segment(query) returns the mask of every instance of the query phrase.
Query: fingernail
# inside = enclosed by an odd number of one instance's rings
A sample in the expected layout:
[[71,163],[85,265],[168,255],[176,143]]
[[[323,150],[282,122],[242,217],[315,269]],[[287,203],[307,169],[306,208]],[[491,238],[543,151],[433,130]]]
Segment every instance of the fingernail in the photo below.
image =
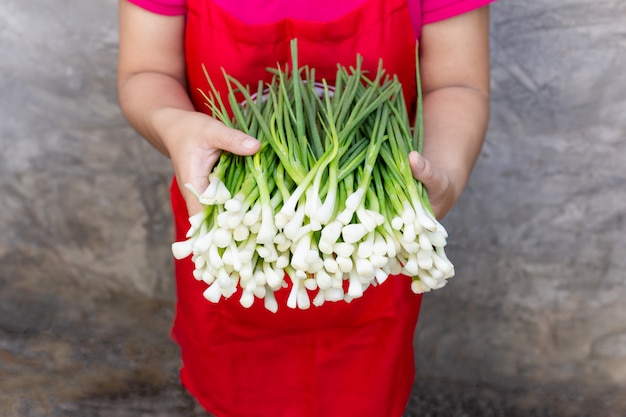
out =
[[422,169],[424,167],[425,163],[424,158],[419,154],[417,154],[416,165],[416,166],[418,169]]
[[256,147],[258,142],[259,141],[255,139],[250,137],[248,138],[247,138],[243,141],[242,146],[247,149],[252,149]]

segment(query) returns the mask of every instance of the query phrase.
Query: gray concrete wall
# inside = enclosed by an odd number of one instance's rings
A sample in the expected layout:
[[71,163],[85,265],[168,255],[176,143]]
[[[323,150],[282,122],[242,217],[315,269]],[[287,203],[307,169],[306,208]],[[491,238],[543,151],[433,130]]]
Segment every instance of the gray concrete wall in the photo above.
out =
[[492,44],[493,92],[491,125],[487,140],[467,192],[446,222],[451,235],[450,253],[459,270],[454,282],[440,292],[428,296],[418,336],[419,365],[422,370],[470,377],[499,375],[514,380],[560,382],[597,385],[617,384],[626,387],[626,247],[624,216],[626,208],[626,3],[619,1],[585,2],[568,0],[557,2],[535,0],[522,2],[502,1],[492,7]]
[[[626,238],[624,218],[626,198],[626,3],[620,0],[588,2],[536,0],[521,2],[502,0],[492,7],[493,92],[492,119],[487,141],[469,186],[458,206],[444,221],[450,233],[449,255],[456,264],[457,275],[446,288],[426,296],[416,339],[419,374],[524,387],[541,385],[626,387]],[[0,8],[0,329],[31,333],[48,327],[52,321],[68,317],[63,311],[70,305],[85,305],[83,312],[94,311],[107,294],[122,290],[140,297],[173,300],[169,244],[172,236],[168,198],[170,170],[168,161],[138,138],[126,124],[118,108],[115,89],[117,37],[115,0],[28,1],[2,0]]]
[[0,229],[2,233],[0,248],[1,279],[7,281],[17,280],[49,285],[63,279],[84,286],[95,285],[129,290],[151,295],[168,296],[171,292],[168,242],[171,238],[166,188],[170,177],[169,162],[136,137],[123,118],[118,106],[115,86],[117,43],[117,1],[48,1],[26,2],[8,0],[0,3],[0,45],[2,53],[0,64],[0,112],[2,119],[0,126]]

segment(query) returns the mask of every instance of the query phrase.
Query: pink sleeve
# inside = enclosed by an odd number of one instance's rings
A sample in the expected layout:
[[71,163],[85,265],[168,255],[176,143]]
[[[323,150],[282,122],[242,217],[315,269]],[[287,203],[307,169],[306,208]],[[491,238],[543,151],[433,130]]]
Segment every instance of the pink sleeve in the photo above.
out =
[[486,5],[494,1],[495,0],[422,0],[422,24],[426,24],[431,23],[465,13]]
[[144,9],[154,13],[171,16],[181,15],[185,14],[186,10],[186,0],[128,0],[129,2],[134,4]]

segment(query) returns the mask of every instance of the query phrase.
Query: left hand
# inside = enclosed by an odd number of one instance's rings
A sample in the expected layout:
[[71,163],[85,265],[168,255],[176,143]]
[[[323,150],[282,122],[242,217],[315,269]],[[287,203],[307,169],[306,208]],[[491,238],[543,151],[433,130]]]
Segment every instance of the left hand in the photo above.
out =
[[420,70],[423,98],[423,131],[422,156],[413,151],[408,155],[413,176],[424,184],[436,217],[441,220],[456,203],[467,184],[471,172],[480,153],[489,117],[489,5],[450,18],[424,25],[420,39]]
[[409,161],[413,177],[420,181],[426,187],[431,205],[437,219],[442,219],[455,204],[456,196],[453,183],[445,171],[441,169],[416,151],[412,151],[409,155]]

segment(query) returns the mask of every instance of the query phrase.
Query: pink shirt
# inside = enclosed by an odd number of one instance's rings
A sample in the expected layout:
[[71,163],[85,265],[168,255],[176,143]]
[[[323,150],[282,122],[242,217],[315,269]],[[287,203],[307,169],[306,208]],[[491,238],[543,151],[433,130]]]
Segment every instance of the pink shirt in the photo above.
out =
[[[214,0],[217,4],[234,16],[243,21],[251,24],[270,23],[287,17],[299,19],[326,21],[342,16],[361,4],[365,0],[302,0],[298,1],[290,0],[275,0],[271,1],[263,0]],[[449,18],[486,5],[495,0],[407,0],[413,25],[417,33],[422,25]],[[186,11],[186,0],[127,0],[151,12],[166,15],[183,15]]]

